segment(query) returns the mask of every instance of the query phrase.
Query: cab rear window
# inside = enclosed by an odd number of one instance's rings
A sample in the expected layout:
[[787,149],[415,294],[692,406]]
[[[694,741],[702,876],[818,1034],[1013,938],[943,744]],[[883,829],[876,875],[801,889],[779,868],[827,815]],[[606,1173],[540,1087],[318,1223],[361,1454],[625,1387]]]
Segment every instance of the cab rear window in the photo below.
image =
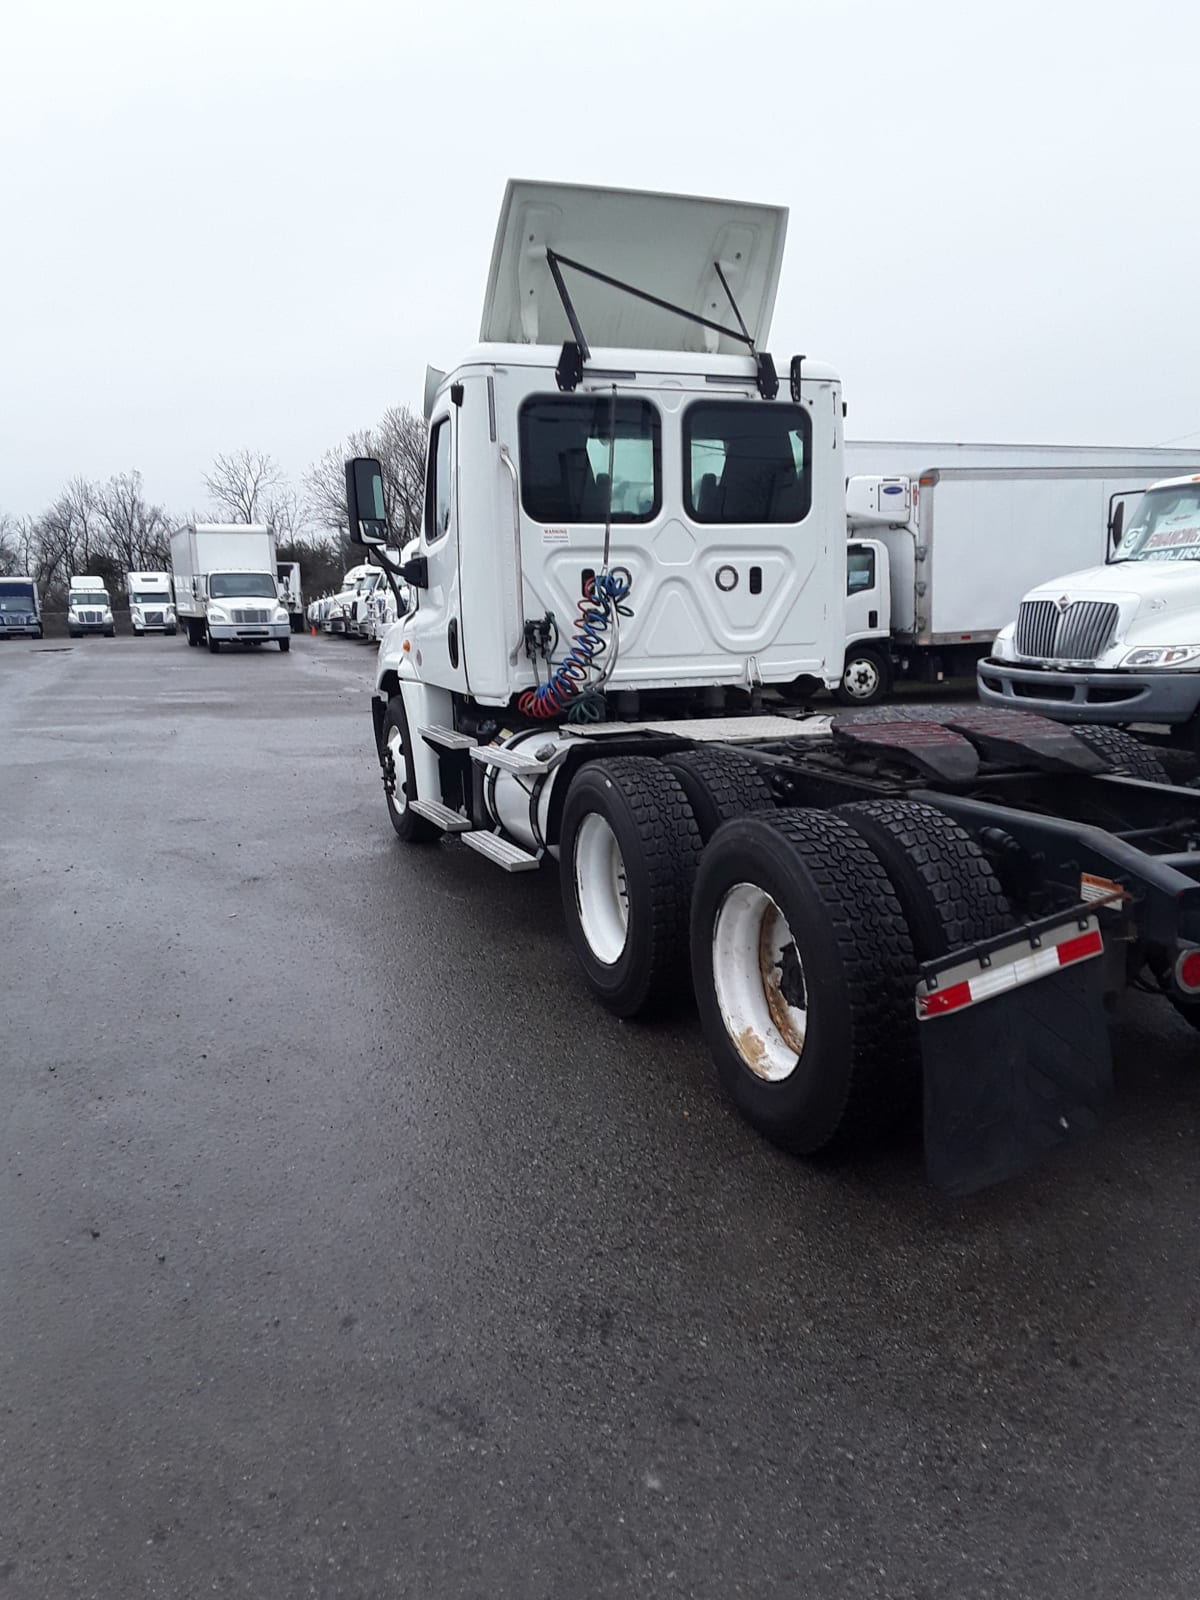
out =
[[520,409],[519,424],[522,505],[531,519],[548,524],[604,523],[610,512],[613,523],[649,522],[661,508],[661,432],[658,412],[647,400],[619,397],[614,405],[611,396],[548,396],[530,398]]
[[693,404],[684,415],[684,488],[687,513],[695,522],[723,524],[788,524],[802,521],[811,507],[811,420],[805,407],[778,403],[701,401]]

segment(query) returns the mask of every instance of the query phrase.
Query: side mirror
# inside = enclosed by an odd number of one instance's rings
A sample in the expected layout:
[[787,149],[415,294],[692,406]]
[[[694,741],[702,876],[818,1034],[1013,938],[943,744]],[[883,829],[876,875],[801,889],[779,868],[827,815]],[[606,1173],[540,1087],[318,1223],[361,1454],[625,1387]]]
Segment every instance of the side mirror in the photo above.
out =
[[369,547],[386,544],[387,526],[382,469],[379,461],[371,458],[354,458],[347,461],[345,468],[349,539],[352,544]]
[[1116,506],[1110,522],[1109,533],[1111,544],[1114,549],[1119,546],[1122,536],[1126,501],[1121,500]]

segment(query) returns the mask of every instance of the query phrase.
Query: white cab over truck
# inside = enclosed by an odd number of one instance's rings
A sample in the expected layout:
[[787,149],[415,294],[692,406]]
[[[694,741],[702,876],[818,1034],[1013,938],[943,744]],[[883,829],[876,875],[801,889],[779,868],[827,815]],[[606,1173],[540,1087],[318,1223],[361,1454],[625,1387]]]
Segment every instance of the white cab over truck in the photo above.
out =
[[115,628],[111,602],[103,580],[99,576],[73,575],[69,578],[67,623],[69,637],[77,638],[89,633],[100,633],[108,637],[115,637]]
[[1127,496],[1113,496],[1109,519],[1108,561],[1040,583],[1022,598],[1015,619],[998,635],[991,656],[978,666],[979,698],[990,704],[1028,709],[1062,721],[1165,726],[1175,741],[1200,749],[1200,472],[1156,482],[1137,500],[1126,524]]
[[1197,795],[1166,786],[1155,755],[1121,733],[960,706],[834,718],[766,709],[763,689],[800,678],[836,689],[844,670],[847,538],[841,384],[832,367],[793,356],[781,384],[767,346],[787,213],[764,205],[533,183],[509,183],[500,219],[478,345],[430,385],[424,526],[415,553],[398,562],[383,552],[388,528],[381,463],[361,458],[346,463],[349,535],[413,601],[382,639],[371,714],[389,818],[404,844],[426,846],[436,873],[439,841],[456,840],[514,874],[557,862],[567,936],[595,998],[622,1017],[695,1001],[723,1085],[750,1122],[793,1153],[851,1149],[898,1125],[923,1096],[927,1164],[936,1183],[960,1193],[1009,1175],[1096,1125],[1112,1079],[1104,1004],[1131,979],[1151,983],[1200,1027],[1200,851]]
[[275,640],[283,653],[289,650],[291,627],[288,611],[279,599],[274,537],[269,527],[252,524],[193,524],[178,530],[171,535],[171,561],[177,613],[192,647],[205,643],[214,654],[224,642],[256,646]]
[[178,630],[170,574],[166,572],[129,572],[124,575],[130,611],[131,630],[136,638],[152,631],[174,636]]
[[38,639],[44,637],[39,593],[36,582],[29,575],[12,575],[0,578],[0,637],[32,637]]
[[276,574],[281,602],[288,612],[291,631],[296,634],[303,630],[304,618],[304,605],[302,597],[300,564],[296,562],[276,562]]
[[852,475],[847,486],[848,572],[846,668],[838,698],[844,703],[865,705],[884,697],[895,678],[935,682],[947,677],[972,676],[1000,630],[1012,620],[1021,597],[1052,570],[1104,560],[1106,509],[1114,492],[1145,488],[1166,466],[1189,463],[1194,458],[1182,451],[1042,447],[1033,461],[1017,460],[1017,449],[992,448],[1003,464],[962,464],[963,451],[931,447],[923,458],[914,454],[920,447],[877,446],[878,457],[911,449],[920,468],[900,475]]

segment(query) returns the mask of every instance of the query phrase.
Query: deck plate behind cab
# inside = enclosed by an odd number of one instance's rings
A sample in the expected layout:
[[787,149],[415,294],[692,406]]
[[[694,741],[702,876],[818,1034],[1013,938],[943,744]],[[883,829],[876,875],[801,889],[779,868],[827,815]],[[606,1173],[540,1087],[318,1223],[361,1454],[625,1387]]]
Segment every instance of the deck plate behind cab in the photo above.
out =
[[885,707],[854,717],[836,717],[833,726],[834,741],[846,748],[902,758],[924,772],[949,781],[965,781],[977,775],[981,758],[992,764],[1026,767],[1057,773],[1097,774],[1109,769],[1104,759],[1072,734],[1069,727],[1029,713],[991,707],[946,705],[918,707]]

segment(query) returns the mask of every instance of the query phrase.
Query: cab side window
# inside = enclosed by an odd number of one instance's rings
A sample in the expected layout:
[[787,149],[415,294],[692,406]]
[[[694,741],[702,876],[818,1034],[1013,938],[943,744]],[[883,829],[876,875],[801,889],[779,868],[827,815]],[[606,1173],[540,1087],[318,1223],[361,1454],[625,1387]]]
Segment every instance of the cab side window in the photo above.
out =
[[861,545],[850,545],[847,554],[847,594],[850,595],[873,588],[875,583],[875,550]]
[[424,527],[426,542],[432,544],[448,533],[451,524],[452,482],[451,421],[447,416],[433,426],[430,438],[425,498]]

